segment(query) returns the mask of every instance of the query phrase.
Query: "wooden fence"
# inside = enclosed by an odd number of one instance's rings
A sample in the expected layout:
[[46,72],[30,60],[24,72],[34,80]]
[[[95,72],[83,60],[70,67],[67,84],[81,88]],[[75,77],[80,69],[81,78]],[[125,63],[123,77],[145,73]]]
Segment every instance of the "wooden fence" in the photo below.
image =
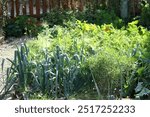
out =
[[[70,9],[74,9],[78,8],[79,10],[83,10],[83,8],[85,1],[91,1],[89,0],[7,0],[6,4],[5,4],[7,8],[7,16],[11,16],[9,17],[13,18],[19,15],[29,15],[37,17],[41,16],[39,15],[47,12],[50,12],[50,10],[55,8]],[[2,14],[2,6],[0,3],[0,17]]]
[[[5,0],[7,1],[5,5],[6,5],[7,13],[6,13],[9,17],[13,18],[19,15],[28,15],[36,17],[40,17],[40,13],[41,14],[52,11],[51,10],[51,9],[58,8],[66,9],[70,9],[74,10],[75,9],[80,9],[78,10],[82,11],[86,5],[91,5],[91,6],[96,3],[97,4],[103,4],[111,6],[112,4],[115,5],[116,8],[119,12],[120,8],[120,0]],[[130,10],[134,15],[138,10],[137,3],[142,0],[129,0],[131,4],[132,8],[131,6]],[[2,10],[2,4],[0,4],[0,15],[1,17],[3,13]]]

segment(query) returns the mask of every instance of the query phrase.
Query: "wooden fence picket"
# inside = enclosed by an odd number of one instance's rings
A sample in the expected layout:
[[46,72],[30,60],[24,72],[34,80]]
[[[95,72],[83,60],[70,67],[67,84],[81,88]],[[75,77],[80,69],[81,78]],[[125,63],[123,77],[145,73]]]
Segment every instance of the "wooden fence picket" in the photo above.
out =
[[11,6],[11,18],[14,18],[14,0],[11,0],[10,4]]
[[20,6],[19,0],[17,0],[15,1],[16,11],[16,16],[20,15],[19,14],[19,10]]
[[32,17],[33,15],[33,0],[29,0],[29,13]]
[[40,15],[40,8],[41,10],[40,0],[36,0],[36,17],[39,17]]

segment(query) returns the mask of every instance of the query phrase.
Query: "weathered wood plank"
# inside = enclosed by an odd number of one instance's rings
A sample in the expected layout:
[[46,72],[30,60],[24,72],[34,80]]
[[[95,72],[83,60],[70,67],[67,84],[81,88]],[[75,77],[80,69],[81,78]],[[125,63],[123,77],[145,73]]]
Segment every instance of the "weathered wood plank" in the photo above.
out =
[[40,11],[41,7],[40,0],[36,0],[36,16],[39,17],[40,17]]
[[29,13],[32,17],[33,15],[33,0],[29,0]]
[[14,0],[9,1],[11,2],[10,6],[11,4],[11,18],[14,18]]
[[16,11],[16,16],[20,15],[19,14],[20,9],[19,11],[20,8],[20,5],[19,0],[17,0],[15,1]]

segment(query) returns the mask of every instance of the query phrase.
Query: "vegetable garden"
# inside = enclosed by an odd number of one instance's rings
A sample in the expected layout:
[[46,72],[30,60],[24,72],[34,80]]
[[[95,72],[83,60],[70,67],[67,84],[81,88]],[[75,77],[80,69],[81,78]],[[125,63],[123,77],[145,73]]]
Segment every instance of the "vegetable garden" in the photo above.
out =
[[30,40],[18,47],[14,53],[14,60],[9,59],[5,60],[3,58],[0,69],[4,72],[4,64],[6,61],[11,63],[11,66],[5,70],[5,83],[3,88],[0,92],[0,99],[6,99],[7,95],[11,93],[12,99],[86,99],[120,99],[124,98],[139,99],[150,99],[150,46],[149,48],[150,40],[150,33],[149,29],[150,23],[150,6],[146,1],[142,3],[142,5],[140,17],[126,19],[122,19],[113,11],[102,7],[95,9],[88,9],[83,11],[61,10],[54,10],[41,16],[40,20],[37,19],[30,16],[17,16],[15,20],[8,20],[4,27],[5,37],[14,36],[16,37],[24,35],[29,35]]

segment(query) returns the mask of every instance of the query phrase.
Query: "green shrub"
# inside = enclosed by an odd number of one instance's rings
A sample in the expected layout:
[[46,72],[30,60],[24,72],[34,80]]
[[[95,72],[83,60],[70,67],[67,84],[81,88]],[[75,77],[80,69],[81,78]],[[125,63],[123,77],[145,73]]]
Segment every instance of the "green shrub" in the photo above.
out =
[[4,28],[6,35],[6,37],[14,36],[15,37],[19,37],[23,35],[24,33],[24,29],[20,27],[20,26],[16,24],[12,21],[9,21]]
[[70,21],[72,22],[77,20],[89,22],[88,23],[98,24],[96,25],[108,24],[112,23],[115,27],[120,28],[124,25],[123,19],[122,21],[113,11],[111,11],[104,9],[99,8],[97,9],[87,9],[83,11],[73,11],[57,10],[53,10],[49,13],[46,14],[42,16],[42,20],[47,22],[51,28],[52,27],[55,25],[59,25],[64,26],[66,25],[63,23]]
[[141,5],[142,5],[141,12],[141,17],[140,22],[142,25],[148,27],[146,28],[150,28],[150,4],[146,1],[144,0]]
[[32,36],[37,36],[38,34],[43,28],[41,24],[38,23],[40,22],[36,20],[38,19],[28,16],[19,16],[14,19],[13,20],[9,19],[8,20],[5,27],[4,26],[5,33],[6,31],[6,36],[8,37],[10,36],[19,37],[25,34]]
[[49,27],[53,27],[55,25],[63,25],[64,22],[73,21],[75,19],[75,15],[73,11],[68,11],[55,9],[51,11],[49,12],[51,13],[47,13],[42,16],[41,20],[45,22],[46,21],[49,25]]
[[123,20],[118,17],[113,11],[111,11],[104,9],[92,9],[94,10],[89,10],[85,11],[82,13],[81,13],[83,16],[83,19],[81,19],[82,17],[80,17],[80,14],[78,19],[87,21],[87,22],[99,25],[108,24],[112,23],[113,25],[114,26],[120,28],[124,25]]
[[[132,24],[129,29],[132,35],[137,35],[135,36],[138,41],[138,43],[134,46],[132,54],[133,57],[135,62],[133,65],[134,67],[131,73],[130,77],[127,81],[126,88],[127,88],[126,93],[131,97],[135,98],[136,96],[140,98],[146,98],[145,95],[149,95],[149,91],[147,89],[149,89],[149,85],[148,83],[149,81],[147,80],[149,75],[148,68],[149,70],[149,56],[150,58],[149,49],[149,43],[150,37],[149,39],[150,33],[147,29],[146,29],[140,26],[138,27]],[[144,92],[143,94],[143,89],[144,91],[146,87],[147,92],[148,93]],[[142,82],[142,86],[141,84]],[[139,88],[140,86],[140,90]]]

